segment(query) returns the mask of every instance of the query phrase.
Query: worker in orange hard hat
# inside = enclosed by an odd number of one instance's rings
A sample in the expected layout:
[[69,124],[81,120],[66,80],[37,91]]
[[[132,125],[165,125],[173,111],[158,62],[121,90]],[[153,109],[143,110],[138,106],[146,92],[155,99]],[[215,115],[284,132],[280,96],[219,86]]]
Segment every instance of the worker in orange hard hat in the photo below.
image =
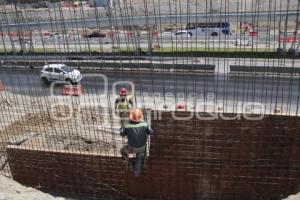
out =
[[182,103],[178,103],[176,106],[176,110],[179,111],[185,111],[186,110],[186,106],[185,103],[181,102]]
[[[120,129],[120,135],[124,137],[125,136],[127,136],[128,142],[128,144],[124,146],[121,150],[122,159],[128,162],[128,167],[133,168],[135,176],[139,176],[143,166],[146,150],[146,145],[148,137],[148,135],[152,135],[153,131],[146,121],[144,121],[144,117],[143,112],[141,109],[135,109],[131,110],[129,114],[129,121],[124,127]],[[133,153],[137,155],[135,155],[135,159],[134,166],[132,161],[130,161],[128,157],[130,153]]]
[[128,114],[128,110],[133,107],[133,102],[131,97],[129,95],[128,97],[128,92],[127,88],[122,88],[119,93],[119,97],[116,99],[115,104],[115,108],[116,114],[118,114],[120,116],[121,120],[121,126],[123,126],[125,122],[125,118],[127,118]]
[[131,97],[129,95],[128,97],[128,92],[127,88],[123,88],[120,90],[119,97],[116,99],[115,104],[115,109],[118,110],[126,110],[126,111],[130,109],[132,106],[133,108],[133,102]]

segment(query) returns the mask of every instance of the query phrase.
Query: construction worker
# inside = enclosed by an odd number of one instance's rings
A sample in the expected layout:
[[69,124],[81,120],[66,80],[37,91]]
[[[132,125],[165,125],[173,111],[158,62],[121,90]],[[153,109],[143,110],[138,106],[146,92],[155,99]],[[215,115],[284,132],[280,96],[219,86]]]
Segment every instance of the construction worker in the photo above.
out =
[[176,110],[179,111],[185,111],[186,110],[186,106],[185,103],[181,102],[176,105]]
[[128,117],[128,113],[129,109],[133,107],[133,103],[132,98],[128,96],[128,92],[127,88],[122,88],[120,91],[119,95],[121,95],[116,99],[115,104],[115,110],[116,114],[120,116],[121,120],[121,127],[123,127],[126,119]]
[[[128,142],[128,144],[124,146],[121,150],[122,159],[126,161],[129,167],[129,168],[134,170],[134,175],[138,177],[142,169],[146,152],[146,144],[148,137],[148,135],[152,135],[153,131],[147,122],[143,121],[144,116],[142,110],[140,109],[134,109],[130,111],[129,116],[129,121],[124,127],[120,129],[120,135],[124,137],[125,136],[127,136]],[[135,157],[135,162],[133,166],[133,162],[129,160],[129,154],[132,153],[136,154]]]
[[122,88],[120,91],[119,95],[121,95],[116,99],[115,104],[115,110],[119,112],[123,112],[126,111],[126,112],[131,108],[133,107],[133,103],[132,98],[128,96],[128,92],[127,88]]

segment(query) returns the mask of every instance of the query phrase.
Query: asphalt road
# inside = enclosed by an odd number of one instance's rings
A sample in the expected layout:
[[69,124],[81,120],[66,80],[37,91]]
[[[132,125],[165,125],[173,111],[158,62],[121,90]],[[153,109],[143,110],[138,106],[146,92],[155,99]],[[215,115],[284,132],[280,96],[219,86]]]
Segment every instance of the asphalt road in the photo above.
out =
[[[149,97],[153,97],[153,101],[157,98],[171,98],[184,99],[184,97],[191,97],[196,94],[196,101],[207,101],[213,96],[214,101],[226,103],[245,102],[252,102],[261,103],[267,106],[275,104],[288,112],[296,112],[297,108],[300,104],[299,94],[300,88],[300,78],[268,77],[244,77],[233,75],[195,75],[180,73],[159,74],[155,73],[151,74],[135,73],[104,72],[90,74],[83,73],[84,77],[82,83],[86,96],[91,95],[98,95],[103,94],[105,85],[102,78],[101,73],[107,77],[107,95],[113,93],[113,85],[118,81],[130,81],[134,83],[135,87],[135,93],[138,98]],[[7,90],[19,94],[34,96],[39,96],[45,99],[51,95],[49,86],[44,86],[39,79],[39,72],[34,70],[28,70],[20,69],[12,70],[6,69],[0,71],[0,78],[4,83]],[[54,90],[54,95],[62,95],[63,85],[57,85]],[[121,84],[116,87],[117,89],[123,86],[129,87],[128,84]]]
[[[266,33],[260,33],[258,38],[254,37],[244,36],[215,37],[195,36],[190,37],[184,36],[179,36],[177,37],[169,35],[163,35],[158,38],[153,38],[153,45],[159,44],[161,48],[223,48],[236,48],[235,42],[240,39],[242,42],[239,46],[246,48],[271,48],[276,49],[278,46],[278,40],[276,36],[270,36]],[[139,40],[137,37],[130,37],[118,36],[113,39],[107,37],[103,38],[93,38],[87,39],[77,35],[78,36],[74,35],[68,38],[65,36],[61,38],[54,37],[48,37],[34,36],[32,39],[32,44],[34,49],[53,48],[61,50],[66,48],[73,51],[87,49],[85,50],[94,49],[99,49],[108,50],[114,47],[123,48],[123,49],[130,48],[136,48],[138,43],[140,48],[148,48],[148,40],[147,36],[141,36]],[[18,37],[10,38],[6,36],[6,37],[1,38],[0,48],[12,49],[13,47],[17,49],[21,49],[20,43]],[[292,45],[288,42],[288,46]],[[248,43],[249,40],[252,44]]]
[[113,26],[118,27],[130,24],[131,26],[138,25],[153,25],[172,24],[176,24],[179,22],[183,24],[192,23],[197,23],[211,21],[218,21],[223,18],[231,22],[239,21],[243,18],[243,21],[251,21],[254,19],[258,19],[261,21],[265,21],[269,20],[276,21],[281,19],[285,19],[286,16],[288,16],[289,21],[297,21],[298,12],[296,11],[283,12],[277,11],[270,12],[253,12],[231,13],[220,13],[206,14],[208,13],[185,14],[161,15],[158,21],[157,16],[152,15],[144,16],[115,17],[110,18],[106,17],[98,19],[93,18],[91,19],[64,20],[64,24],[59,21],[53,21],[33,22],[18,24],[15,23],[5,24],[2,25],[2,30],[5,31],[28,30],[51,29],[51,27],[55,27],[59,29],[72,28],[76,26],[81,28],[92,27],[98,27],[101,23],[101,27],[109,27]]

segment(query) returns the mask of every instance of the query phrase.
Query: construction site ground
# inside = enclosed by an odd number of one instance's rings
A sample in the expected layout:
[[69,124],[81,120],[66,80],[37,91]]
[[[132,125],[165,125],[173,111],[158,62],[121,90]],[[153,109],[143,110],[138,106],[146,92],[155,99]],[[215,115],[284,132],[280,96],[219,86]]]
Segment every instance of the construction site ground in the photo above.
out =
[[[4,91],[0,93],[0,114],[2,117],[0,124],[0,173],[9,175],[9,168],[5,148],[8,145],[13,145],[22,148],[27,148],[46,151],[57,151],[69,153],[73,153],[94,154],[108,156],[120,156],[120,148],[128,142],[119,135],[120,123],[120,119],[113,109],[115,99],[117,95],[94,95],[88,94],[81,96],[36,96],[24,95],[11,91]],[[144,107],[146,111],[155,110],[164,110],[169,111],[174,110],[175,106],[178,102],[186,102],[186,110],[191,110],[195,109],[193,105],[194,99],[164,99],[153,96],[145,97],[140,97],[136,96],[135,103],[138,107]],[[197,112],[224,112],[230,113],[235,112],[240,113],[244,112],[242,102],[238,107],[228,101],[226,107],[211,99],[206,100],[214,103],[219,106],[200,106]],[[150,112],[146,112],[146,121],[151,122],[150,116]],[[261,109],[257,109],[257,113],[262,113]],[[284,112],[274,114],[284,114]],[[266,110],[275,110],[270,108]],[[256,112],[255,109],[250,112]]]
[[25,148],[30,148],[40,150],[46,150],[72,152],[89,153],[110,156],[120,156],[119,149],[127,142],[119,135],[120,123],[120,119],[112,110],[101,106],[101,103],[82,106],[78,106],[78,98],[74,97],[67,98],[60,101],[56,98],[42,98],[13,94],[9,92],[1,93],[0,110],[3,119],[0,123],[0,168],[3,172],[8,171],[7,160],[5,150],[6,145],[13,145]]

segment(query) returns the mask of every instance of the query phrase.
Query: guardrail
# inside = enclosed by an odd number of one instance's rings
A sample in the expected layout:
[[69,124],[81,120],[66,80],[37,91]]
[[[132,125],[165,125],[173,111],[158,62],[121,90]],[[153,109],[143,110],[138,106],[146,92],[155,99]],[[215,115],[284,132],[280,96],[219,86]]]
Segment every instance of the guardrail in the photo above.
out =
[[287,67],[267,66],[248,66],[234,65],[230,65],[230,74],[235,74],[254,75],[265,75],[263,76],[274,75],[293,76],[300,76],[300,67]]

